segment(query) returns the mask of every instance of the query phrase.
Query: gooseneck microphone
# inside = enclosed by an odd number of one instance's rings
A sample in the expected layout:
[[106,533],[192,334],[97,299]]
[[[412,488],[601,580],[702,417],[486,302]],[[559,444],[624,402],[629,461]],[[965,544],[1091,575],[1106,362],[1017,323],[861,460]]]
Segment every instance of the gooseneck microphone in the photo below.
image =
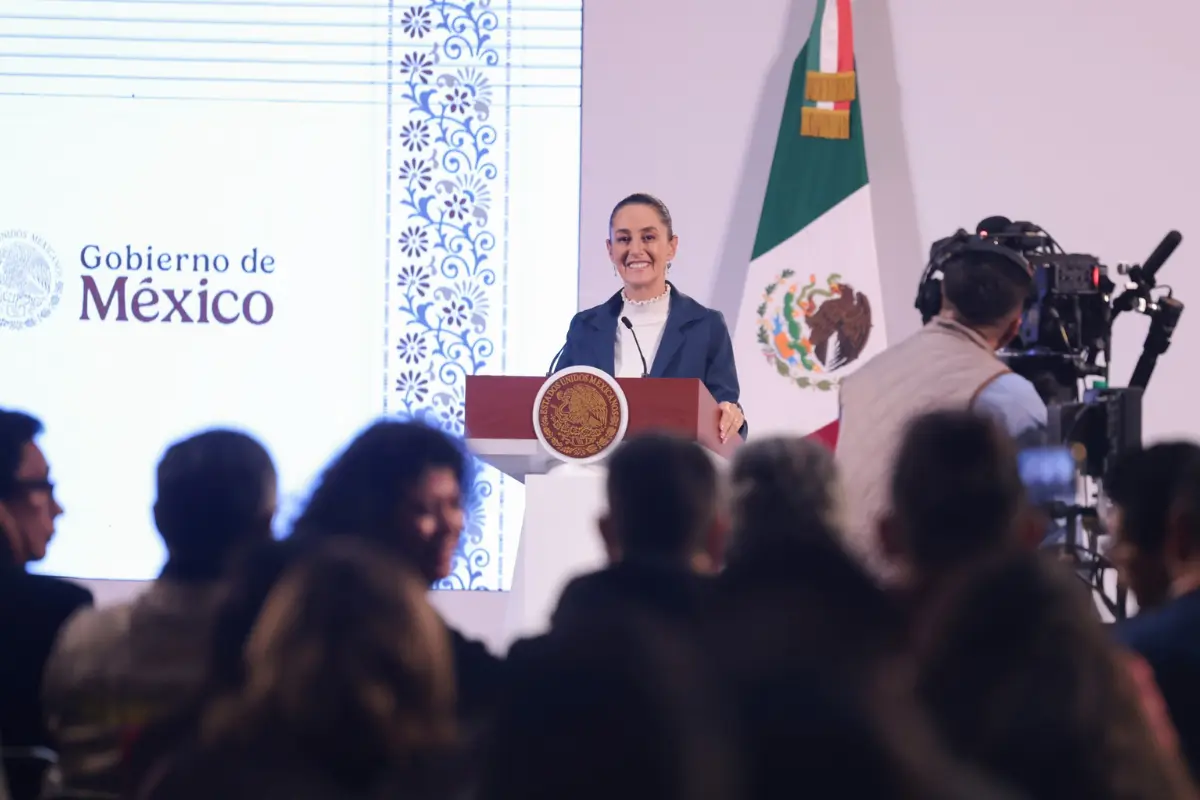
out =
[[550,363],[550,366],[546,373],[546,377],[549,377],[554,374],[558,363],[568,343],[564,342],[563,346],[558,350]]
[[646,360],[632,323],[627,316],[622,316],[620,321],[630,332],[642,363],[643,368],[642,377],[644,378],[648,377],[648,369]]

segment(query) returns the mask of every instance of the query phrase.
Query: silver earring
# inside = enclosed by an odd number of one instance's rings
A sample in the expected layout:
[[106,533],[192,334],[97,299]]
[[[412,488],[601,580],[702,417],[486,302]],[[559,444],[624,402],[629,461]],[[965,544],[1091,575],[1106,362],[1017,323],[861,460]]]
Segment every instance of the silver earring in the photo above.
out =
[[668,261],[666,268],[668,272],[671,270],[673,263],[672,261]]

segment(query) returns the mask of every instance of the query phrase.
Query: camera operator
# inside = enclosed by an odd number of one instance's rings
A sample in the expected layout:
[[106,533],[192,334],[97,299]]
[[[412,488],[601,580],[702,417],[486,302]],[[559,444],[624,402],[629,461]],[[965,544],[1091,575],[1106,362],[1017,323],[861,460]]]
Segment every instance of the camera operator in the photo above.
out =
[[933,246],[933,259],[942,273],[940,288],[927,271],[917,305],[931,319],[919,332],[881,353],[840,383],[840,426],[836,450],[847,498],[847,533],[850,545],[882,577],[890,577],[893,570],[878,547],[878,522],[888,510],[888,488],[896,451],[909,423],[922,414],[939,410],[972,410],[995,417],[999,424],[1022,444],[1035,444],[1045,436],[1047,408],[1031,382],[1009,370],[996,354],[1018,333],[1023,307],[1033,287],[1032,269],[1017,252],[961,232]]

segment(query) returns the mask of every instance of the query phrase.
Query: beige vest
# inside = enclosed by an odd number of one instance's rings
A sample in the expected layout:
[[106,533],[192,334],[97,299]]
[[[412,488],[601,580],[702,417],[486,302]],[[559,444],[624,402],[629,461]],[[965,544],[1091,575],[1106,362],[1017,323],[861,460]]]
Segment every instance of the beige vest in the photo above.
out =
[[1009,371],[982,337],[971,329],[948,319],[936,318],[914,335],[883,352],[840,383],[841,411],[836,453],[845,495],[846,533],[849,545],[880,578],[894,577],[894,568],[885,562],[878,541],[878,521],[889,509],[892,466],[907,427],[916,416],[936,410],[970,408],[978,394],[993,380]]

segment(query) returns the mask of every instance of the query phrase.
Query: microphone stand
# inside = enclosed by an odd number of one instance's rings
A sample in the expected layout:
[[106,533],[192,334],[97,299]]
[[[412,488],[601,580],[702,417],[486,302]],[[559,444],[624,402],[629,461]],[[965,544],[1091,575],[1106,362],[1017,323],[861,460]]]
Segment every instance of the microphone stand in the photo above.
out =
[[648,366],[633,325],[628,316],[621,316],[620,321],[629,331],[639,355],[643,367],[642,378],[648,377]]
[[545,376],[548,378],[553,375],[560,360],[567,347],[567,342],[564,343],[557,352],[551,362]]

